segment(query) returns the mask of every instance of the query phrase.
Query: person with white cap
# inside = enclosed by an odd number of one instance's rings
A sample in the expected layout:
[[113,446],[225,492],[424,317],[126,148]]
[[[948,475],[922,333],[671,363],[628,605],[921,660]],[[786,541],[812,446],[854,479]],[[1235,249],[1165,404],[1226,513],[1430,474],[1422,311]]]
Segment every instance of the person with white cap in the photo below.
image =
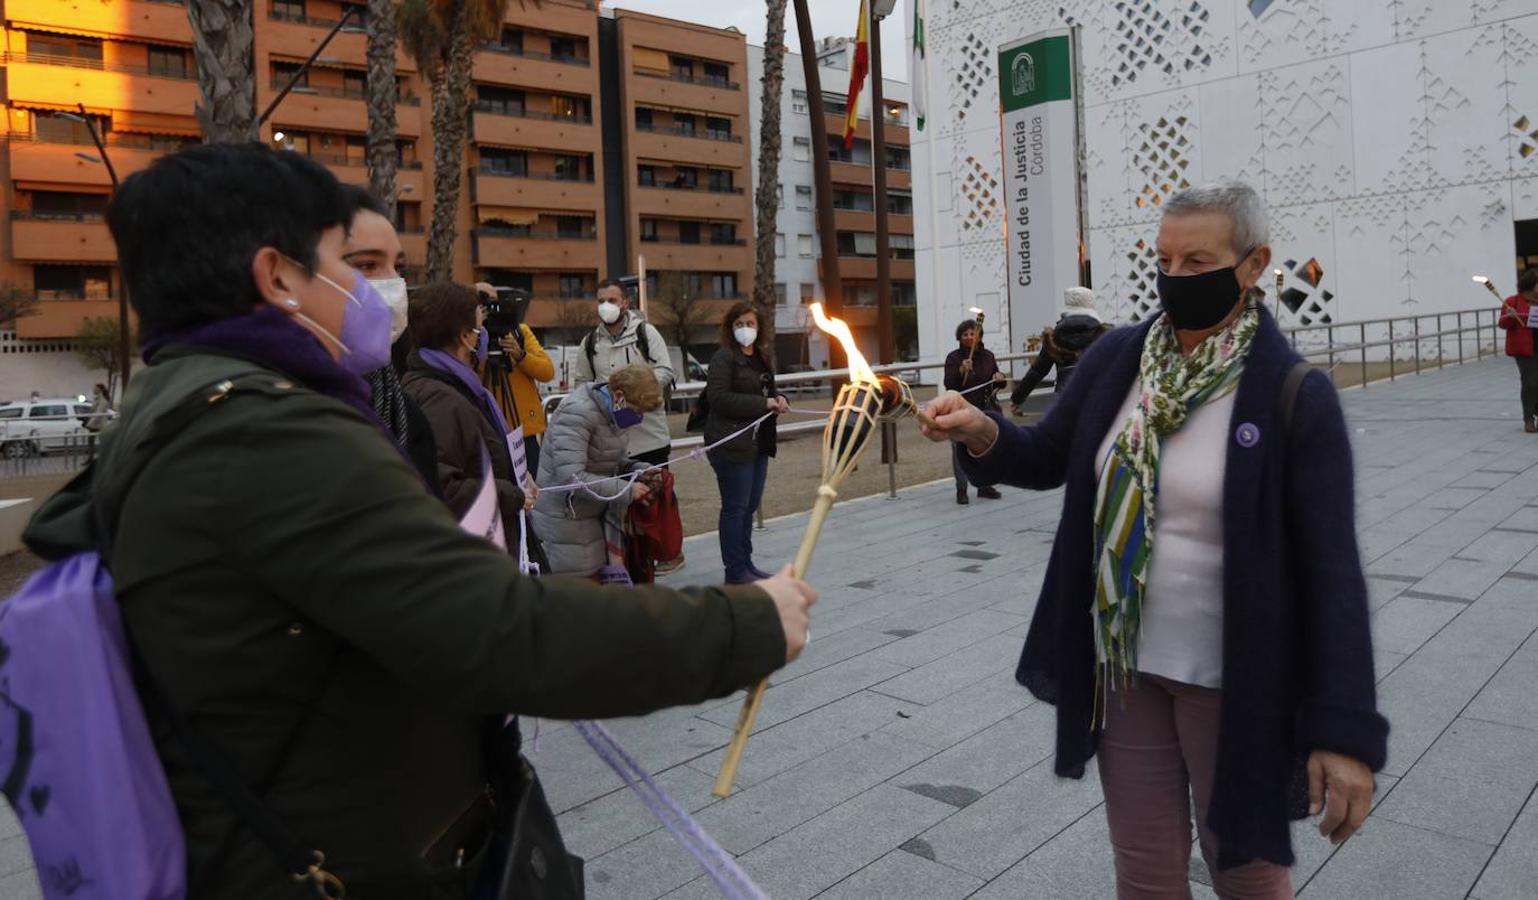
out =
[[1044,329],[1040,338],[1040,350],[1036,360],[1011,394],[1012,411],[1019,416],[1026,400],[1035,387],[1056,367],[1055,391],[1062,391],[1073,369],[1089,346],[1112,327],[1103,321],[1095,306],[1094,292],[1088,288],[1076,286],[1064,290],[1064,305],[1055,326]]

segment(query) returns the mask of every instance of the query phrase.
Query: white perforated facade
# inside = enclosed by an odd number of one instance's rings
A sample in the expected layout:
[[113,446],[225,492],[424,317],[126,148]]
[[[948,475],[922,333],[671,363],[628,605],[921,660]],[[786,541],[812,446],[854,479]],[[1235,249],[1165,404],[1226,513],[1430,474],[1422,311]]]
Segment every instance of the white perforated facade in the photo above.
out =
[[953,325],[975,304],[1003,324],[1005,270],[996,61],[997,46],[1041,30],[1081,25],[1087,175],[1086,217],[1091,279],[1104,311],[1122,322],[1139,318],[1154,305],[1152,241],[1162,200],[1179,187],[1225,176],[1244,179],[1263,192],[1270,208],[1277,265],[1287,270],[1284,322],[1307,324],[1470,308],[1492,299],[1469,280],[1483,271],[1510,293],[1518,253],[1538,255],[1538,247],[1517,244],[1518,221],[1538,220],[1538,0],[945,0],[928,0],[927,30],[932,131],[914,135],[916,230],[917,274],[923,356],[932,359],[949,350]]

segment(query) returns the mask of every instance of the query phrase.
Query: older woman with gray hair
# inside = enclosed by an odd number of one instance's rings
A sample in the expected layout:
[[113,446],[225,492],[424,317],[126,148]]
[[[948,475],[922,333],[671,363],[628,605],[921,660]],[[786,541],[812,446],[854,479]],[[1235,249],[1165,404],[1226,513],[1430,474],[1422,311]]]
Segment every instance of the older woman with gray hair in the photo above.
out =
[[1322,814],[1318,829],[1337,843],[1352,835],[1370,811],[1374,773],[1385,762],[1388,722],[1377,712],[1367,599],[1355,532],[1353,471],[1345,419],[1330,379],[1302,364],[1266,310],[1244,299],[1270,261],[1265,210],[1255,191],[1241,183],[1223,182],[1180,192],[1165,204],[1157,238],[1160,315],[1099,339],[1041,424],[1024,429],[948,393],[930,402],[928,436],[964,445],[963,464],[973,482],[1044,490],[1066,485],[1062,518],[1016,678],[1038,697],[1057,706],[1056,772],[1078,778],[1097,755],[1121,898],[1188,897],[1189,820],[1194,799],[1201,849],[1221,898],[1290,898],[1290,819]]

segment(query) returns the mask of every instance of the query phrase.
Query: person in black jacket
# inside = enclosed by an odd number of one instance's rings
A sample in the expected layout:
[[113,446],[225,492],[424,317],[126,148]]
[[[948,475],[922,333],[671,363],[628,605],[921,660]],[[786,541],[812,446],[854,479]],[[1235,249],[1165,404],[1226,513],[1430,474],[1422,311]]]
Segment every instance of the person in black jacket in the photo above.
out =
[[[981,346],[980,326],[977,321],[969,319],[961,322],[955,332],[959,347],[948,355],[945,366],[944,385],[946,389],[962,393],[971,404],[982,410],[998,409],[996,393],[1006,381],[992,352]],[[960,460],[960,447],[953,451],[953,465],[958,505],[969,504],[968,482]],[[1002,496],[993,486],[980,486],[977,496],[987,499],[998,499]]]
[[1011,395],[1012,411],[1019,416],[1026,400],[1038,384],[1056,367],[1055,392],[1062,392],[1073,370],[1084,353],[1095,340],[1110,330],[1111,326],[1104,323],[1094,306],[1094,294],[1090,289],[1083,287],[1071,287],[1064,291],[1065,305],[1055,326],[1044,329],[1041,335],[1039,355],[1025,376],[1018,383]]
[[441,496],[437,475],[436,450],[432,428],[417,403],[401,389],[400,378],[409,339],[405,334],[407,323],[407,288],[400,271],[405,265],[403,246],[383,204],[368,189],[355,185],[341,185],[341,191],[352,215],[342,259],[363,274],[392,308],[391,334],[393,363],[368,373],[365,378],[370,387],[372,407],[432,493]]
[[[768,358],[754,305],[740,300],[729,309],[721,324],[721,346],[709,362],[706,398],[709,411],[703,438],[708,446],[742,429],[766,413],[785,413],[789,402],[776,391],[772,362]],[[754,515],[761,501],[767,473],[768,459],[776,454],[776,416],[771,417],[708,453],[721,495],[718,535],[727,584],[741,584],[772,576],[753,565],[751,532]]]

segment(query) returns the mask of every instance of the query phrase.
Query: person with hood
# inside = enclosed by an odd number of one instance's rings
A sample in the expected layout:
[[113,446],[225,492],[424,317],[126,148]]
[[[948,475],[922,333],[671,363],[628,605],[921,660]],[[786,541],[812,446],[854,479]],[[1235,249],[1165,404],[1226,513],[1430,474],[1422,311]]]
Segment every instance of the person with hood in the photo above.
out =
[[1064,291],[1065,304],[1055,326],[1044,329],[1040,338],[1040,351],[1036,360],[1011,394],[1012,411],[1019,416],[1026,400],[1039,383],[1056,367],[1055,392],[1062,392],[1075,366],[1092,343],[1112,327],[1104,323],[1094,304],[1094,293],[1086,287],[1071,287]]
[[662,406],[662,393],[650,366],[637,362],[614,371],[605,382],[577,385],[564,397],[549,420],[543,450],[543,462],[537,480],[540,493],[531,515],[535,532],[543,539],[552,574],[594,576],[607,566],[624,567],[623,527],[630,504],[646,502],[655,482],[645,477],[627,481],[620,477],[651,468],[650,464],[629,458],[626,448],[626,433],[642,424],[645,414]]
[[392,315],[386,299],[343,256],[353,214],[335,177],[319,162],[254,142],[199,145],[163,156],[123,180],[105,214],[144,341],[146,365],[135,372],[95,465],[42,505],[24,538],[46,560],[97,550],[110,573],[126,639],[135,650],[134,682],[185,838],[188,895],[209,900],[270,900],[316,895],[318,871],[292,867],[219,785],[245,784],[339,885],[329,894],[385,900],[466,900],[500,888],[488,863],[520,800],[493,787],[499,765],[484,741],[511,714],[573,719],[631,716],[724,696],[761,680],[800,655],[815,591],[785,574],[750,586],[620,589],[567,579],[525,578],[510,556],[465,531],[427,490],[375,413],[363,375],[388,364]]
[[[945,363],[944,386],[946,390],[962,392],[968,402],[982,410],[997,410],[999,406],[996,394],[1006,381],[992,352],[981,346],[981,326],[976,320],[968,319],[958,324],[955,333],[959,346],[948,355]],[[961,505],[969,504],[968,481],[960,459],[959,448],[953,448],[953,470],[957,494],[956,502]],[[1000,499],[1002,495],[992,486],[979,486],[978,497],[985,499]]]
[[391,362],[364,375],[370,389],[370,402],[376,414],[432,491],[438,493],[437,452],[431,427],[417,403],[402,390],[400,378],[409,341],[405,335],[407,324],[407,284],[401,273],[405,266],[403,246],[383,204],[367,188],[344,183],[342,192],[351,215],[343,256],[345,262],[362,273],[390,307]]
[[[640,312],[631,309],[630,294],[618,280],[606,279],[597,286],[597,312],[600,324],[581,340],[578,364],[574,368],[573,382],[578,385],[603,382],[620,368],[639,363],[650,367],[664,399],[677,382],[665,338]],[[659,465],[670,459],[671,435],[664,403],[659,401],[658,405],[644,414],[641,422],[625,432],[627,455],[632,461],[649,465]],[[676,560],[657,561],[655,574],[664,575],[682,568],[684,560],[682,554]]]

